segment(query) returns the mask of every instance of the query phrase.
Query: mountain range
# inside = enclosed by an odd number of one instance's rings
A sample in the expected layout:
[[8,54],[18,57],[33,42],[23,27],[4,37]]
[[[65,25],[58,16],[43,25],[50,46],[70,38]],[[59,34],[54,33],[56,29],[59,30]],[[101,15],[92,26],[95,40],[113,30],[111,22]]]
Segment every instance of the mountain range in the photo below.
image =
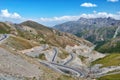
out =
[[[106,18],[89,18],[91,19],[83,18],[78,19],[80,20],[75,21],[71,21],[63,23],[64,24],[55,25],[54,28],[61,31],[71,33],[76,35],[76,36],[84,38],[94,43],[98,42],[99,41],[104,41],[112,39],[114,35],[116,30],[120,24],[120,20],[116,20],[110,17]],[[119,29],[117,36],[120,36],[120,31]]]

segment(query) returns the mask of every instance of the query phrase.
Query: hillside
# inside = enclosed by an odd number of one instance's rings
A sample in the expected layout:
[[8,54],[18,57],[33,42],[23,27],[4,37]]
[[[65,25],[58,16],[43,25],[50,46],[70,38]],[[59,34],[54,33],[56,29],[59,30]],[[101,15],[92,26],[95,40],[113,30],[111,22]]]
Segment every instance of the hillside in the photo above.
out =
[[115,54],[110,54],[103,58],[101,58],[97,60],[92,62],[92,65],[99,64],[101,64],[100,69],[99,71],[103,73],[104,75],[105,76],[101,76],[96,80],[119,80],[120,78],[119,74],[120,76],[120,66],[119,68],[120,64],[120,54],[118,53],[113,53]]
[[9,26],[2,22],[0,22],[0,33],[10,33],[10,29],[11,30]]
[[120,53],[120,38],[114,38],[116,39],[112,39],[104,44],[105,45],[100,46],[97,50],[100,52],[105,53]]
[[11,35],[10,36],[6,41],[4,41],[1,45],[1,46],[10,48],[14,50],[20,50],[29,49],[36,46],[40,46],[38,45],[40,44],[31,42],[28,40],[24,39],[24,38]]
[[120,54],[118,53],[113,53],[115,54],[110,54],[103,58],[97,60],[93,62],[92,61],[92,65],[98,64],[102,64],[102,67],[115,66],[119,66],[120,62],[119,58],[120,60]]
[[118,74],[114,74],[108,75],[98,78],[98,80],[119,80],[120,78],[119,74],[120,76],[119,72]]
[[51,31],[52,29],[43,25],[33,21],[26,21],[19,24],[21,25],[28,26],[37,30],[42,30]]
[[80,43],[87,43],[87,45],[92,45],[91,43],[87,41],[76,37],[76,36],[66,33],[65,33],[49,28],[35,22],[31,21],[27,21],[20,24],[14,26],[17,28],[19,34],[18,35],[29,40],[33,40],[39,42],[41,44],[49,44],[54,46],[65,47],[67,46],[65,45],[69,45],[73,46]]

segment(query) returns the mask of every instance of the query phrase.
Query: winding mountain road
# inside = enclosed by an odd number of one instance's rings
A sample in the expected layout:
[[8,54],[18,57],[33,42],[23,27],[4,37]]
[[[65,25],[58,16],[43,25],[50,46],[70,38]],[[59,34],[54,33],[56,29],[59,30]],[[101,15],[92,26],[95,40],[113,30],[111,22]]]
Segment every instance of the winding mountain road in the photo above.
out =
[[71,58],[62,65],[66,65],[72,61],[74,57],[72,56],[74,56],[72,52],[71,54],[70,52]]
[[67,59],[67,61],[62,64],[56,63],[56,59],[58,54],[58,49],[59,48],[55,47],[53,49],[53,54],[54,54],[51,61],[50,62],[48,61],[44,61],[40,60],[39,62],[48,67],[58,72],[64,73],[67,74],[71,74],[78,77],[86,77],[86,75],[85,71],[80,69],[79,67],[79,69],[70,67],[66,65],[69,63],[74,59],[74,54],[72,53],[70,53],[70,57],[71,58]]
[[7,39],[9,37],[8,34],[0,34],[0,43]]
[[53,65],[57,66],[59,68],[64,69],[70,71],[77,74],[74,74],[79,77],[84,77],[85,75],[83,72],[74,68],[73,68],[63,65],[55,63],[50,63]]
[[54,55],[52,61],[53,62],[56,60],[58,52],[58,49],[56,48],[54,48]]
[[[71,72],[74,76],[81,77],[85,77],[85,76],[84,72],[71,67],[69,67],[65,65],[63,65],[56,63],[44,61],[40,61],[40,63],[44,64],[44,65],[53,69],[53,68],[57,71],[59,72],[64,72],[65,73],[67,71]],[[68,72],[67,74],[69,74]],[[50,65],[51,65],[51,66],[50,67]],[[53,66],[54,67],[52,67],[52,66]],[[65,71],[63,71],[63,70],[64,70]]]
[[[74,56],[71,52],[70,56],[71,54],[71,58],[63,64],[60,64],[56,63],[57,53],[58,55],[58,49],[57,48],[53,48],[54,50],[54,55],[52,59],[52,62],[42,61],[39,62],[43,64],[44,64],[44,65],[53,69],[59,72],[61,72],[65,73],[65,71],[71,72],[73,75],[80,77],[85,77],[85,73],[84,72],[74,68],[67,66],[65,65],[71,62],[74,58]],[[68,72],[67,74],[69,74]]]

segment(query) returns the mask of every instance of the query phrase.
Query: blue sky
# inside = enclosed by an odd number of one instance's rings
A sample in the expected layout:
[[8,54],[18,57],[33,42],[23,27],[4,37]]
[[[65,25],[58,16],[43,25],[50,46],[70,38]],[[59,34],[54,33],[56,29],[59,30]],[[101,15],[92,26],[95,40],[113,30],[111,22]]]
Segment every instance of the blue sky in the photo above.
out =
[[115,18],[120,19],[120,1],[118,0],[1,0],[0,3],[0,11],[1,9],[0,16],[0,21],[6,21],[6,20],[15,22],[19,22],[27,20],[33,20],[48,26],[53,26],[53,25],[61,23],[67,21],[80,19],[78,18],[83,17],[94,17],[92,18],[101,17],[107,17],[109,16]]

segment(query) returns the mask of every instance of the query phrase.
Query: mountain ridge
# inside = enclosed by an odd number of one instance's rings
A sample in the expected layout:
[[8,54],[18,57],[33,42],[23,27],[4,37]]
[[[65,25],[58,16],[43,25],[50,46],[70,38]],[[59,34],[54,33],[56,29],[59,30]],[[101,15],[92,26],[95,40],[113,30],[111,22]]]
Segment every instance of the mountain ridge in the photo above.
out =
[[[76,35],[76,36],[84,38],[94,43],[96,43],[98,41],[105,41],[113,38],[113,36],[117,28],[120,24],[120,20],[116,20],[110,17],[106,18],[89,18],[91,19],[83,18],[78,19],[80,20],[75,21],[71,21],[61,24],[54,26],[55,29],[65,32],[68,32]],[[120,34],[119,32],[118,35]]]

